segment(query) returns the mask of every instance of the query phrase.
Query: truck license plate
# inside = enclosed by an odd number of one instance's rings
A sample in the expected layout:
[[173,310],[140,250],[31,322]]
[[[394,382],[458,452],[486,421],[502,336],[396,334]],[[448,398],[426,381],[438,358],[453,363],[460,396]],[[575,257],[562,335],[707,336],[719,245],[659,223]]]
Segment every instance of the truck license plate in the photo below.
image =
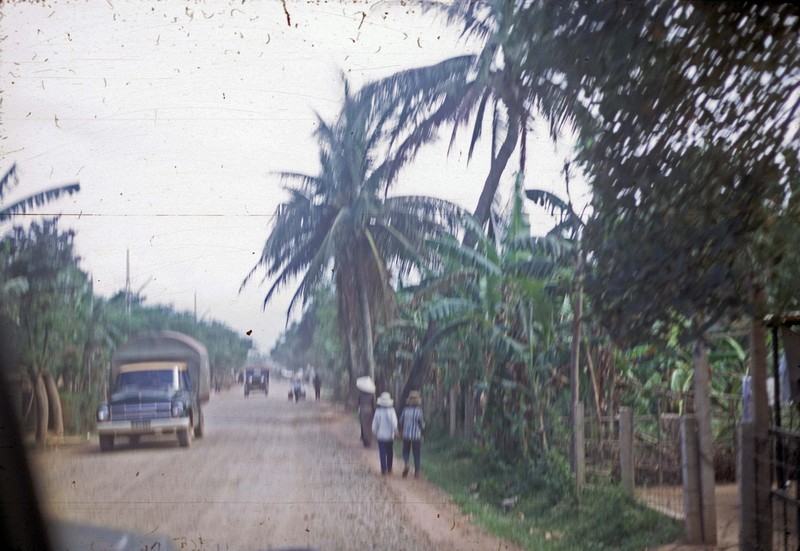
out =
[[132,421],[131,424],[131,428],[134,429],[149,429],[150,427],[150,421],[148,420],[144,420],[142,421]]

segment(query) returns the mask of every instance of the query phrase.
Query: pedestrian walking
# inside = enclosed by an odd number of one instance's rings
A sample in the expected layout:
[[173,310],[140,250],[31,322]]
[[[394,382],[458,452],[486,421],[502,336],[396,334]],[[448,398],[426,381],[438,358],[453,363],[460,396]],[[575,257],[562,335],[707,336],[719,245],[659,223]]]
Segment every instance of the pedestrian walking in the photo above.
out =
[[319,374],[315,373],[313,380],[313,384],[315,393],[315,400],[318,401],[320,400],[321,386],[321,378]]
[[293,381],[293,390],[294,400],[296,404],[302,397],[303,390],[302,389],[302,381],[301,377],[296,376]]
[[378,448],[382,475],[386,475],[392,473],[393,455],[393,443],[398,427],[398,421],[396,413],[393,407],[393,401],[389,392],[383,392],[377,400],[377,408],[372,423],[372,430],[378,443]]
[[402,412],[399,420],[403,441],[402,453],[404,462],[404,467],[402,475],[405,479],[409,472],[409,455],[413,450],[414,466],[415,470],[414,475],[418,479],[421,469],[421,443],[425,425],[422,410],[421,396],[419,391],[412,390],[409,394],[406,404]]
[[375,395],[376,388],[372,379],[368,376],[363,376],[356,379],[356,385],[358,392],[358,406],[360,430],[360,437],[365,448],[370,447],[372,438],[371,426],[376,406]]

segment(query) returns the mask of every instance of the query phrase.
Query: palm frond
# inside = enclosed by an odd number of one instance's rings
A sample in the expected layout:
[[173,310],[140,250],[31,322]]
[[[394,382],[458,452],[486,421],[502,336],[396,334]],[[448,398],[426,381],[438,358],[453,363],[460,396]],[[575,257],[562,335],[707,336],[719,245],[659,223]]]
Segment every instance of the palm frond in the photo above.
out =
[[418,355],[424,355],[436,349],[442,341],[443,341],[462,330],[465,327],[467,327],[473,322],[467,318],[452,320],[444,324],[423,343],[418,352]]
[[573,253],[574,247],[572,243],[556,235],[549,234],[545,236],[537,236],[525,237],[514,239],[507,243],[507,248],[511,251],[525,251],[535,255],[540,255],[552,259],[561,259],[569,257]]
[[[408,287],[407,290],[413,293],[416,299],[419,299],[436,294],[446,295],[454,290],[461,294],[468,295],[470,286],[476,286],[479,276],[478,271],[467,269],[462,269],[458,270],[450,270],[437,277],[426,277],[416,285]],[[476,288],[471,294],[477,296],[478,292]]]
[[16,163],[12,163],[11,167],[7,170],[0,180],[0,199],[2,199],[4,195],[7,191],[7,189],[19,183],[19,181],[16,170]]
[[553,193],[545,190],[537,189],[529,189],[525,191],[525,196],[536,204],[545,208],[550,215],[559,215],[563,221],[567,222],[571,227],[574,234],[578,232],[585,224],[578,214],[574,210],[572,204],[565,201]]
[[542,280],[549,278],[555,273],[559,266],[553,260],[537,258],[510,263],[506,268],[507,272],[516,276]]
[[446,258],[451,262],[459,266],[467,268],[477,269],[482,273],[488,275],[501,275],[501,267],[487,256],[478,250],[463,246],[461,243],[451,238],[446,238],[437,240],[431,242],[430,246],[436,253]]
[[26,213],[30,208],[42,206],[49,202],[57,199],[63,195],[71,195],[79,191],[80,187],[79,183],[72,183],[43,191],[24,198],[0,209],[0,222],[7,220],[13,216]]

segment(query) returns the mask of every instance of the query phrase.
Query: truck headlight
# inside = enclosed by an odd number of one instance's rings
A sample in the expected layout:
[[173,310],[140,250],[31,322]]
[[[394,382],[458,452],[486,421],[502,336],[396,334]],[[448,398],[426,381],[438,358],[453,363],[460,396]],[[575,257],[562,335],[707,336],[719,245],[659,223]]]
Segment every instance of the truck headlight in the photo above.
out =
[[101,422],[109,420],[110,415],[109,414],[109,409],[106,404],[102,404],[98,407],[97,414],[97,421]]
[[171,412],[173,417],[180,417],[184,416],[185,411],[183,402],[179,401],[172,402],[172,407]]

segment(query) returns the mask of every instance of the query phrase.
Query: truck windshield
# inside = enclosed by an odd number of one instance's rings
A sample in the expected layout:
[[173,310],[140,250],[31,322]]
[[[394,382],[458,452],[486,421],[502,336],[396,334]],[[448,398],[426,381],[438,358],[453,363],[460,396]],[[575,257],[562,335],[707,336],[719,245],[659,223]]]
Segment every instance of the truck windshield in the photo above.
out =
[[141,389],[164,390],[175,389],[177,385],[177,381],[173,370],[151,370],[147,371],[137,371],[120,373],[117,382],[117,391],[133,388]]
[[191,381],[189,375],[187,371],[180,371],[179,373],[181,384],[181,388],[187,390],[191,390],[192,388]]

